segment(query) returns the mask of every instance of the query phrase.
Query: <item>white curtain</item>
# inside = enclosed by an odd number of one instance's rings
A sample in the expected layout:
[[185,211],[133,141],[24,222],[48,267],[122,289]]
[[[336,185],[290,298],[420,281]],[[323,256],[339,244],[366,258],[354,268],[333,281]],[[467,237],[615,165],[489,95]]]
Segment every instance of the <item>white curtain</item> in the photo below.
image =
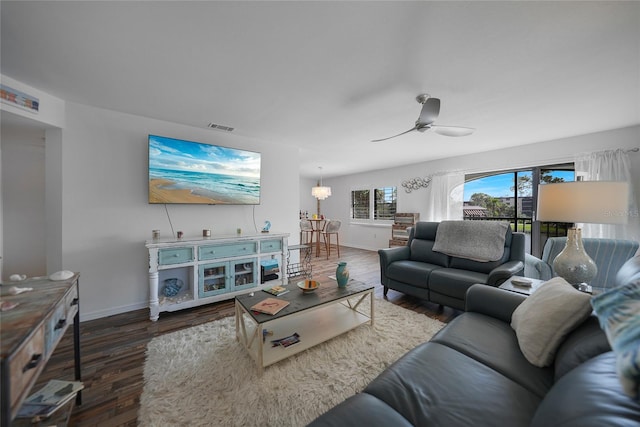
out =
[[460,220],[463,219],[463,207],[464,173],[460,172],[451,172],[432,175],[432,179],[427,191],[427,196],[426,221]]
[[607,238],[631,240],[640,240],[640,221],[638,217],[638,207],[632,180],[629,155],[625,150],[617,149],[583,154],[576,156],[575,165],[576,176],[582,176],[585,181],[624,181],[629,183],[629,203],[628,212],[621,213],[628,216],[628,223],[623,225],[601,224],[582,224],[583,237]]

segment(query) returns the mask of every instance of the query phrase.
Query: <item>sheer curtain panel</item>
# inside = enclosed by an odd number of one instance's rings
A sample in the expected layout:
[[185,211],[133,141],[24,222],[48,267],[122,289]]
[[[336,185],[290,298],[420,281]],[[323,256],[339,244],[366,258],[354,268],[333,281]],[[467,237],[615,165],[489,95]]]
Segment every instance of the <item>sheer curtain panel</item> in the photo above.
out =
[[445,173],[432,175],[431,183],[427,189],[427,194],[426,221],[463,220],[463,201],[464,173],[459,172],[453,173]]

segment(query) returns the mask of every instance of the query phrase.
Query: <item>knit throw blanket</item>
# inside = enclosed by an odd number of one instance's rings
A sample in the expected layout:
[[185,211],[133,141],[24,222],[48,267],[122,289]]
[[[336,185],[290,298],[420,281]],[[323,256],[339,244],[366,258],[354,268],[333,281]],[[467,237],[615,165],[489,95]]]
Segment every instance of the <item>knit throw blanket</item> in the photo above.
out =
[[433,250],[451,256],[468,259],[481,262],[487,262],[500,260],[503,256],[506,233],[509,226],[509,222],[487,221],[442,221],[439,225],[437,231]]

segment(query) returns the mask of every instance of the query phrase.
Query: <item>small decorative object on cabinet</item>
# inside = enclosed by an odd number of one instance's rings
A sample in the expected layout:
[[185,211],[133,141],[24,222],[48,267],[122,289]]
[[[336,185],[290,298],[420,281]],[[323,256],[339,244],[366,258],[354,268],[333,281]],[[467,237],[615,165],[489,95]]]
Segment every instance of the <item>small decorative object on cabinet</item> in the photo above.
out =
[[392,237],[389,241],[389,247],[401,246],[405,246],[407,243],[409,235],[407,229],[414,226],[419,219],[419,213],[396,213],[394,217],[394,223],[392,226]]
[[[150,319],[155,322],[162,311],[175,311],[232,298],[243,293],[262,288],[259,264],[262,260],[274,260],[277,266],[279,261],[284,271],[287,271],[287,241],[289,233],[265,233],[218,236],[203,233],[203,237],[175,239],[156,239],[146,242],[149,258]],[[269,281],[269,286],[280,284],[287,285],[287,278],[283,277],[277,284],[275,280]]]

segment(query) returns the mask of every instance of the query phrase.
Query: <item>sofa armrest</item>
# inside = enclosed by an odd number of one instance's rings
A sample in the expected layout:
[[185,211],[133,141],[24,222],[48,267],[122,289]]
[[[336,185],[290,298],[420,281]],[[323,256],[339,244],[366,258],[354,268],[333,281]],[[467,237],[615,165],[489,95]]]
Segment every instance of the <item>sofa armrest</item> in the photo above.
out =
[[474,284],[467,290],[465,302],[465,311],[470,312],[475,312],[499,319],[510,324],[512,314],[519,304],[526,300],[526,295],[480,284]]
[[409,259],[410,255],[410,248],[407,246],[403,246],[401,247],[397,247],[381,249],[377,250],[380,257],[380,263],[381,267],[385,267],[392,263],[396,261]]
[[402,247],[397,247],[381,249],[378,250],[380,266],[380,279],[381,283],[385,288],[385,293],[387,287],[389,283],[387,277],[386,270],[389,265],[393,262],[401,260],[409,259],[410,255],[410,249],[407,245]]
[[498,286],[511,277],[518,274],[522,273],[524,269],[524,264],[522,261],[515,260],[509,261],[497,267],[490,272],[487,280],[487,284],[491,286]]
[[551,266],[546,262],[530,254],[525,254],[525,265],[524,276],[530,278],[542,280],[550,280],[553,276],[553,272]]

